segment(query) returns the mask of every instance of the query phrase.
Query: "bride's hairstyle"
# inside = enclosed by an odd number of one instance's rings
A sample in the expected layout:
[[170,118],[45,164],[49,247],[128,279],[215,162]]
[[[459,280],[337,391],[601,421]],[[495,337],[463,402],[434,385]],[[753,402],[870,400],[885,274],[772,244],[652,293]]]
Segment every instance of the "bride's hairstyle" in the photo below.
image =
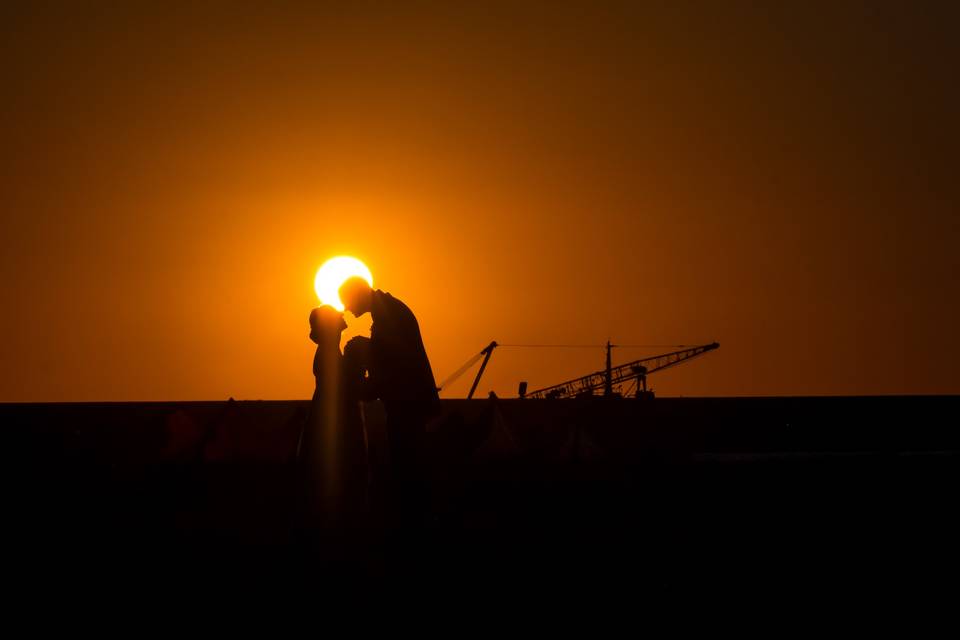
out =
[[338,341],[341,333],[347,326],[343,318],[343,314],[327,304],[322,306],[315,308],[310,312],[309,323],[311,328],[310,339],[314,342],[319,344],[326,337],[332,339],[335,335]]

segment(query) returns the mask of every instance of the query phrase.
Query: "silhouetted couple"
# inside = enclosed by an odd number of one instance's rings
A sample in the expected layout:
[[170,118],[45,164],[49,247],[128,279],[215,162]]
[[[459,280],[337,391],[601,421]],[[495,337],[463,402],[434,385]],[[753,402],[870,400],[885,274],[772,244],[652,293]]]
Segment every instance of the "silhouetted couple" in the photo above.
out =
[[428,420],[439,413],[439,398],[416,318],[406,305],[388,293],[372,289],[362,278],[350,278],[340,287],[340,298],[356,318],[370,312],[373,321],[370,338],[354,337],[340,354],[341,331],[347,327],[342,314],[329,306],[318,307],[310,313],[311,338],[317,345],[314,361],[316,384],[310,419],[302,441],[301,458],[312,471],[308,475],[308,496],[316,512],[316,520],[321,526],[348,531],[359,525],[369,504],[366,444],[360,402],[380,399],[385,409],[390,465],[388,494],[393,524],[406,527],[418,523],[425,513],[427,494],[423,459],[425,427]]

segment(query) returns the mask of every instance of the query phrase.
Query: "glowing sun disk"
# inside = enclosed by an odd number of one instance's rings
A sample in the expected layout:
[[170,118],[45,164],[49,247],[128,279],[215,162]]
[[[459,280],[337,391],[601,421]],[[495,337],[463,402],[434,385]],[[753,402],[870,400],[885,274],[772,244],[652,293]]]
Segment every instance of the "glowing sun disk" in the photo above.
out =
[[358,276],[366,280],[372,287],[373,281],[371,271],[359,260],[349,256],[339,256],[328,259],[318,270],[314,282],[314,287],[321,304],[329,305],[340,311],[344,311],[344,306],[340,299],[338,291],[343,282],[352,276]]

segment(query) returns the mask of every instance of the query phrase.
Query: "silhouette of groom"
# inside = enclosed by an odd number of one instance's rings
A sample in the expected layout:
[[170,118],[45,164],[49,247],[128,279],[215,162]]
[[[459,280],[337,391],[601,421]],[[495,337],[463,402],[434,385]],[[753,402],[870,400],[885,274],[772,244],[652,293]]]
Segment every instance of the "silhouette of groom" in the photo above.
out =
[[344,281],[338,293],[346,308],[357,317],[369,312],[372,317],[370,348],[369,379],[374,393],[383,403],[387,418],[387,427],[394,493],[402,520],[412,522],[423,513],[426,495],[423,468],[423,444],[426,422],[441,410],[434,376],[424,347],[418,323],[412,311],[402,302],[388,293],[372,289],[363,278],[354,277]]

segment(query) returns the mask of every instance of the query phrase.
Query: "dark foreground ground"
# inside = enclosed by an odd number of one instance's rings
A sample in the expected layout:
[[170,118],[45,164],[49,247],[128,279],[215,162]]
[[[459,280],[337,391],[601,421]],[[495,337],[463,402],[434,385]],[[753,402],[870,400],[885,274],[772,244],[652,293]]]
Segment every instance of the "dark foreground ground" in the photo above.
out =
[[[7,585],[83,590],[94,582],[123,590],[146,587],[186,589],[401,588],[424,583],[443,590],[488,584],[490,589],[649,592],[806,593],[932,589],[957,582],[959,527],[956,519],[960,481],[960,397],[879,397],[859,398],[698,399],[445,402],[446,417],[431,435],[431,513],[427,526],[408,533],[378,527],[355,544],[356,558],[330,562],[305,553],[294,516],[294,455],[298,431],[307,411],[306,402],[233,402],[0,405],[4,459],[3,503]],[[375,404],[366,408],[374,471],[385,468],[382,416]]]

